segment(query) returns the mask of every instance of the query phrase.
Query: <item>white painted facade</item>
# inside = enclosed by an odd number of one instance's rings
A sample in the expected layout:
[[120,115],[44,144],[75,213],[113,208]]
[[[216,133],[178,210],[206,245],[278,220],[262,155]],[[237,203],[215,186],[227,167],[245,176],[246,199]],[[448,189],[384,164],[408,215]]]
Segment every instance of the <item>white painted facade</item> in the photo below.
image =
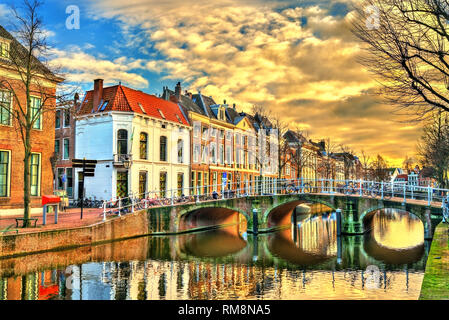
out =
[[[111,111],[104,113],[80,116],[76,120],[76,143],[75,158],[80,159],[98,160],[95,172],[95,177],[85,177],[85,197],[100,200],[117,199],[117,173],[127,172],[128,188],[128,193],[139,194],[139,173],[146,173],[146,182],[145,191],[155,191],[160,189],[160,173],[166,173],[166,190],[176,189],[178,185],[178,175],[183,174],[183,191],[185,195],[189,194],[190,154],[190,127],[182,124],[149,117],[145,115],[128,112]],[[127,130],[127,148],[132,160],[129,170],[114,161],[114,154],[117,154],[117,136],[120,129]],[[143,132],[147,134],[147,159],[140,159],[140,134]],[[167,161],[160,161],[160,136],[165,136],[167,140]],[[75,169],[75,199],[79,194],[79,173],[82,169]],[[178,162],[178,140],[183,142],[179,144],[182,145],[183,162]]]

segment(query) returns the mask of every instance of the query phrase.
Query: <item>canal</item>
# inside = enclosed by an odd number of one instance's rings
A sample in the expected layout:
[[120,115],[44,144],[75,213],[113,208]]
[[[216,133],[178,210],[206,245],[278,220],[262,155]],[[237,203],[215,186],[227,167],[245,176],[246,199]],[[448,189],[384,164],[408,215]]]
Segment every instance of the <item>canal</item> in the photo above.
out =
[[93,300],[230,299],[408,299],[415,300],[419,297],[429,246],[424,240],[424,228],[421,221],[408,213],[394,209],[377,210],[369,225],[370,232],[364,236],[336,237],[336,218],[329,208],[319,205],[312,205],[311,215],[298,217],[299,224],[286,226],[275,232],[255,236],[247,233],[245,222],[226,225],[212,230],[175,236],[144,237],[101,245],[0,260],[0,300],[41,299]]

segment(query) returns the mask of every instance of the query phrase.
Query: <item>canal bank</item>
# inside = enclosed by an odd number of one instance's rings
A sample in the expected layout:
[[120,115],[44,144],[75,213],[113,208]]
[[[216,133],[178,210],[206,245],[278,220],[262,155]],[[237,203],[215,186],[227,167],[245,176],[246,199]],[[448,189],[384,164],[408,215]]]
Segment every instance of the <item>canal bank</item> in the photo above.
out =
[[449,233],[448,224],[441,222],[436,229],[427,261],[427,262],[419,300],[449,300]]

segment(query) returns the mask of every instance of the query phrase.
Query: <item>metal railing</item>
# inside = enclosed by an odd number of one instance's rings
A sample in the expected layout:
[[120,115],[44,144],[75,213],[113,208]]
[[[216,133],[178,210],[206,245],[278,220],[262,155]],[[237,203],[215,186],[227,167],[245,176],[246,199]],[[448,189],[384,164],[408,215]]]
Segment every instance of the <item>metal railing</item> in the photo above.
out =
[[425,201],[427,205],[440,201],[443,208],[446,200],[449,213],[449,190],[440,188],[416,186],[403,183],[366,181],[360,180],[345,180],[323,179],[316,180],[306,179],[273,179],[235,182],[231,183],[181,188],[176,189],[151,191],[138,194],[131,193],[128,197],[123,197],[102,202],[103,213],[103,220],[106,220],[107,216],[113,214],[120,216],[124,214],[157,206],[171,206],[189,203],[197,203],[252,196],[268,196],[288,194],[342,194],[352,196],[376,198],[383,200],[396,199],[401,199],[404,204],[411,200],[418,200]]

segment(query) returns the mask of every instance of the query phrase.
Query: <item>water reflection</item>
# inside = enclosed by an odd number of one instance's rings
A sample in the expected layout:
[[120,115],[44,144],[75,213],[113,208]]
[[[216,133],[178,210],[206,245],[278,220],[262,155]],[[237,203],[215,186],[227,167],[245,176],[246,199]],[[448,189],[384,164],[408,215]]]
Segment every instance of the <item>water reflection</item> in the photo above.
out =
[[[400,212],[393,211],[377,212],[373,219],[373,230],[371,235],[337,238],[335,216],[324,210],[322,215],[313,214],[300,221],[299,227],[287,228],[271,234],[255,236],[245,234],[241,225],[237,224],[220,229],[178,236],[156,237],[145,237],[88,248],[84,248],[5,260],[0,260],[0,299],[52,299],[115,300],[130,299],[134,300],[183,299],[418,299],[426,258],[422,242],[423,230],[418,227],[416,219]],[[390,232],[399,232],[410,240],[405,241]],[[374,266],[378,271],[374,276],[367,271]]]

